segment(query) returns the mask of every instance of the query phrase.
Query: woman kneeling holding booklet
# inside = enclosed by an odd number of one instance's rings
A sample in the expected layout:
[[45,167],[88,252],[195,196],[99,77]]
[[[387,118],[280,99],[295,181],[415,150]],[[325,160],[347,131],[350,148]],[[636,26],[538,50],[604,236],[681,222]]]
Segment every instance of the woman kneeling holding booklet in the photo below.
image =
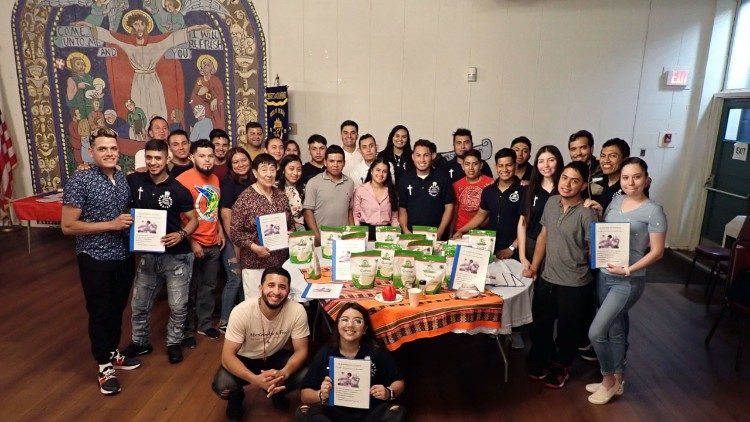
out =
[[[355,420],[378,421],[400,421],[404,419],[404,407],[394,401],[404,392],[403,378],[392,355],[376,339],[367,309],[356,303],[350,302],[343,306],[336,323],[337,329],[333,334],[330,344],[322,347],[311,361],[307,374],[302,384],[301,399],[303,405],[299,407],[295,415],[296,421],[344,421]],[[330,373],[335,373],[332,381]]]

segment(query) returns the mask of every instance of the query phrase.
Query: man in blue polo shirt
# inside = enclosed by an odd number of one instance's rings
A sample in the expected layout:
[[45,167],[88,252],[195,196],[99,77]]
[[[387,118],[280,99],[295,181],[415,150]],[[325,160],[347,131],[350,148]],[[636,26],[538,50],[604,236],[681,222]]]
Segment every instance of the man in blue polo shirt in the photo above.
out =
[[470,230],[480,227],[483,222],[487,219],[487,229],[496,231],[495,256],[499,259],[508,259],[514,256],[517,246],[517,228],[522,206],[521,198],[524,190],[519,178],[515,175],[516,165],[516,156],[515,151],[509,148],[502,148],[495,154],[496,166],[498,177],[495,183],[489,185],[482,190],[479,209],[476,215],[466,224],[454,234],[454,238],[459,238]]
[[100,392],[105,395],[117,394],[122,389],[115,375],[115,369],[134,369],[141,365],[139,360],[126,357],[118,351],[121,333],[122,317],[133,282],[134,262],[128,247],[128,229],[134,221],[128,210],[131,196],[125,175],[116,166],[119,156],[116,132],[108,127],[93,132],[89,149],[94,164],[87,169],[78,171],[68,179],[64,191],[61,227],[64,234],[76,236],[76,252],[82,286],[89,316],[88,327],[92,353],[98,364],[98,377]]
[[448,236],[448,229],[453,213],[454,192],[450,183],[445,176],[431,167],[433,159],[429,140],[420,139],[414,145],[412,156],[415,168],[403,174],[398,182],[399,200],[399,223],[404,233],[410,233],[414,225],[437,227],[437,238],[445,240]]
[[[162,239],[165,249],[165,253],[141,253],[133,289],[132,308],[132,342],[122,353],[129,357],[150,353],[154,350],[149,341],[150,332],[149,319],[156,296],[162,285],[166,284],[170,316],[167,326],[167,352],[169,362],[174,364],[182,361],[183,357],[180,343],[183,339],[190,282],[194,257],[188,239],[198,225],[197,217],[190,192],[167,172],[168,148],[166,141],[152,139],[145,144],[145,157],[147,173],[132,173],[127,178],[132,194],[132,206],[136,208],[162,210],[167,210],[167,233]],[[181,222],[181,213],[188,218],[183,228]]]

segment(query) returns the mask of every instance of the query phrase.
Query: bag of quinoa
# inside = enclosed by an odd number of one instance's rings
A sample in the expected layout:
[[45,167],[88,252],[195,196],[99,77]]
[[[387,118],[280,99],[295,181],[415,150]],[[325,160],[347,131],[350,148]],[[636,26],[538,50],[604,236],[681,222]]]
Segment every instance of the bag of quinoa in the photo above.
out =
[[491,263],[495,260],[494,250],[496,239],[496,231],[492,230],[470,230],[467,234],[471,248],[486,250],[490,251],[489,263]]
[[434,294],[439,292],[443,284],[446,270],[446,260],[444,256],[432,255],[423,255],[415,259],[415,270],[416,278],[420,283],[425,280],[425,294]]
[[409,242],[417,240],[426,240],[426,235],[422,234],[400,234],[396,243],[403,249],[407,249]]
[[323,258],[330,259],[332,258],[333,248],[333,239],[339,239],[343,235],[344,231],[343,227],[321,226],[320,229],[320,236],[321,254]]
[[376,242],[396,243],[398,236],[402,233],[400,227],[388,226],[377,226],[375,229]]
[[418,251],[400,250],[396,250],[394,254],[393,275],[393,285],[397,288],[408,287],[406,288],[414,287],[416,284],[415,259],[422,254]]
[[418,240],[409,242],[406,249],[409,250],[413,250],[418,251],[426,255],[432,255],[433,251],[433,241],[427,239],[425,240]]
[[306,264],[310,263],[315,252],[314,247],[314,231],[297,231],[289,233],[289,248],[290,262],[294,264]]
[[393,268],[395,253],[397,250],[401,249],[398,245],[394,243],[376,242],[374,246],[380,253],[380,260],[378,264],[377,278],[385,280],[392,280],[393,274]]
[[352,282],[355,287],[362,289],[368,289],[374,287],[376,275],[377,274],[378,262],[380,259],[380,252],[375,250],[360,252],[353,252],[350,256],[350,269]]

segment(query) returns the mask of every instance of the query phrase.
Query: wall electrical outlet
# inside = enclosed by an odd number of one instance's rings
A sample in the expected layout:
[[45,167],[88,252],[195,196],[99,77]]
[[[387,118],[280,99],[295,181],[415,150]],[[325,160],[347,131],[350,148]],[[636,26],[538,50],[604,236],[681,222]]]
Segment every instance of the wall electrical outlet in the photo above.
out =
[[658,147],[663,148],[675,148],[674,141],[674,135],[672,131],[659,132]]

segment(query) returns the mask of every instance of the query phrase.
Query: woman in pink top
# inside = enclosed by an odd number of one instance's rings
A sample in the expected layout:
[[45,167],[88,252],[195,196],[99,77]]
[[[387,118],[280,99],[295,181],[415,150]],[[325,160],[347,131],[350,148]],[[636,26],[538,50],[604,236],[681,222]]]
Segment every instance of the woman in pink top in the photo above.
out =
[[395,186],[391,177],[390,165],[384,158],[377,158],[372,163],[364,183],[355,189],[352,206],[355,224],[369,227],[369,240],[375,241],[375,226],[398,226],[398,204]]

